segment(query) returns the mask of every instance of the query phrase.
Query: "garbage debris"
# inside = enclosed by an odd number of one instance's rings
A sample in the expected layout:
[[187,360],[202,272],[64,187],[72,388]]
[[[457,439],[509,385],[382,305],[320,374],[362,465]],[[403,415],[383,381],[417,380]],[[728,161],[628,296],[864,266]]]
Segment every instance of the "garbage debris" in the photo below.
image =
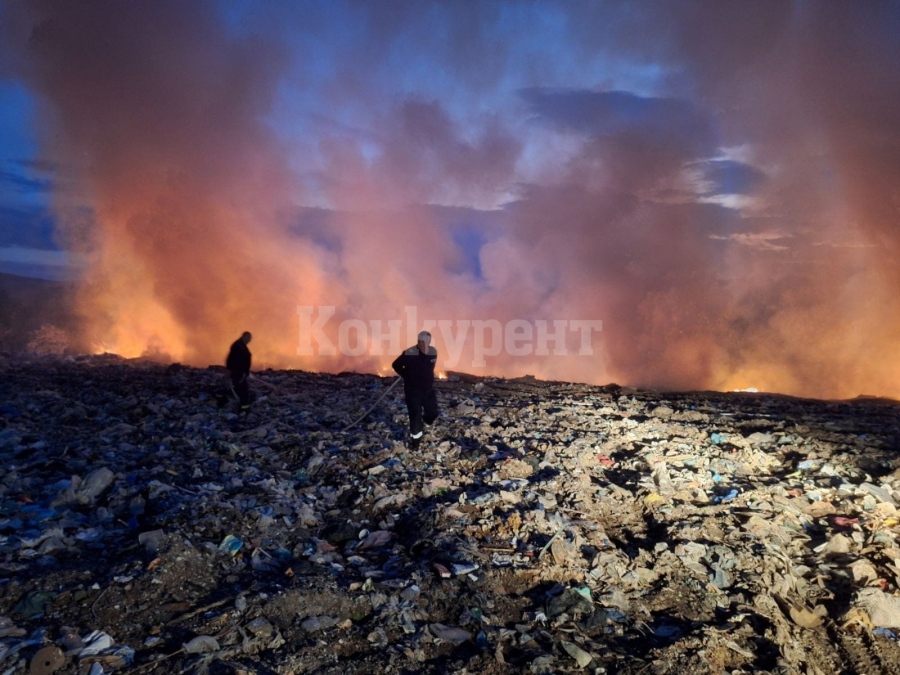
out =
[[417,448],[407,445],[404,397],[376,375],[260,371],[255,404],[243,416],[215,404],[224,369],[177,367],[109,356],[0,359],[0,673],[110,672],[156,668],[161,672],[208,672],[216,663],[236,671],[325,672],[339,660],[363,659],[376,672],[680,672],[891,672],[900,650],[900,405],[881,399],[818,401],[754,393],[663,393],[618,387],[453,375],[436,384],[443,412]]

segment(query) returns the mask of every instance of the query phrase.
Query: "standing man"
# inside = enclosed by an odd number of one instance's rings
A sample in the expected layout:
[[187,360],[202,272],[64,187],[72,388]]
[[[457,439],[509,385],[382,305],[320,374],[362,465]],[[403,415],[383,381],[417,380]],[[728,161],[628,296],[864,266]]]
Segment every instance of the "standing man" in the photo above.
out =
[[231,346],[226,361],[226,367],[230,373],[232,388],[239,400],[241,411],[245,412],[249,410],[250,399],[248,378],[250,373],[252,356],[247,346],[252,338],[251,332],[244,332]]
[[406,404],[408,409],[410,425],[410,447],[414,449],[418,447],[422,439],[424,425],[430,425],[438,416],[438,408],[434,384],[434,370],[437,359],[437,350],[431,346],[431,333],[422,330],[418,335],[417,345],[404,351],[392,364],[393,369],[403,378]]

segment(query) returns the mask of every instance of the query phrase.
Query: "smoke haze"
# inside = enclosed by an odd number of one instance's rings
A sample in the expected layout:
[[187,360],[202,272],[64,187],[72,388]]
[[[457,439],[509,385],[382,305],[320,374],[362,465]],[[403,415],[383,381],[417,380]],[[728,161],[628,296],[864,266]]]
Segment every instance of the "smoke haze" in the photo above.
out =
[[[0,11],[0,76],[24,82],[37,101],[41,156],[59,166],[52,197],[60,246],[91,261],[77,300],[85,344],[130,356],[148,353],[198,365],[221,362],[230,341],[251,329],[256,362],[283,368],[381,370],[394,355],[298,356],[298,306],[337,308],[325,330],[335,342],[340,319],[403,320],[405,306],[439,320],[603,320],[591,357],[577,355],[578,335],[569,335],[569,356],[515,357],[501,353],[473,370],[473,343],[466,341],[458,369],[477,373],[685,389],[756,388],[810,396],[900,395],[900,40],[900,15],[894,3],[682,2],[648,5],[588,2],[385,2],[227,3],[164,0],[151,3],[9,2]],[[445,355],[449,350],[437,328],[434,345]]]

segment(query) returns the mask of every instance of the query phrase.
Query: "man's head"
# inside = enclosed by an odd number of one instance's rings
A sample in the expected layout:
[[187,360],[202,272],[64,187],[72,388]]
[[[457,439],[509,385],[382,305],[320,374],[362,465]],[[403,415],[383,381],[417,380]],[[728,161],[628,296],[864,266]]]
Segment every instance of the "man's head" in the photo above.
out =
[[422,330],[418,335],[418,343],[417,343],[419,351],[424,354],[428,354],[428,350],[431,340],[431,334],[427,331]]
[[250,332],[245,332],[242,334],[241,339],[245,344],[249,344],[252,338],[252,336]]

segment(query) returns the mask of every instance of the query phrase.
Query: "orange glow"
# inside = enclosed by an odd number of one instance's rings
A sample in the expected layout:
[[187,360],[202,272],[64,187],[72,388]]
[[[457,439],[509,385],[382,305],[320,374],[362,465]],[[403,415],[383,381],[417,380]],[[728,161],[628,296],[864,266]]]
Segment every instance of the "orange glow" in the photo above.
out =
[[[517,353],[518,334],[484,344],[485,362],[472,335],[456,341],[431,324],[441,380],[447,371],[665,389],[748,389],[836,399],[866,394],[900,397],[900,238],[897,227],[900,175],[895,121],[900,114],[893,39],[852,42],[866,31],[831,29],[830,4],[821,21],[800,21],[771,2],[769,21],[707,21],[628,50],[589,43],[590,31],[575,31],[568,46],[586,55],[625,50],[635,59],[614,72],[647,73],[646,64],[674,63],[682,74],[624,92],[595,74],[534,86],[545,75],[513,65],[486,68],[474,57],[451,63],[452,55],[507,53],[491,33],[470,36],[482,50],[434,49],[416,67],[417,76],[435,66],[448,76],[450,96],[433,86],[385,95],[385,58],[362,59],[336,38],[333,69],[294,63],[293,30],[250,35],[227,23],[211,3],[59,3],[10,3],[1,28],[4,64],[33,97],[40,158],[60,169],[50,182],[59,246],[89,262],[77,302],[83,348],[199,366],[222,364],[231,341],[250,330],[254,367],[392,374],[390,363],[431,319],[436,324],[603,321],[589,354],[572,330],[550,347]],[[300,307],[334,307],[334,318],[320,333],[331,346],[299,355]],[[405,307],[419,310],[398,343],[359,333],[373,321],[406,321]],[[382,45],[392,54],[396,35],[366,34],[360,45]],[[496,91],[497,113],[487,114],[483,91]],[[547,73],[568,71],[548,55]],[[708,55],[727,52],[728,62],[710,64]],[[393,23],[367,20],[374,32]]]

